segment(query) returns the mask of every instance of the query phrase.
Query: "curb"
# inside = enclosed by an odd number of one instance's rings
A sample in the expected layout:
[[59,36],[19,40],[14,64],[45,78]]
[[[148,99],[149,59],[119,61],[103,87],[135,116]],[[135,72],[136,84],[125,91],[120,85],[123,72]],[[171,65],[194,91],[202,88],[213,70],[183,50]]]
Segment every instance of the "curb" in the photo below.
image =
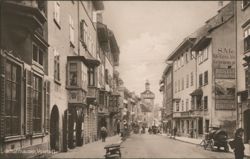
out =
[[[186,141],[179,139],[175,139],[177,138],[173,139],[174,140],[180,141],[186,143],[192,144],[195,145],[200,145],[198,144]],[[244,157],[250,158],[250,155],[244,155]],[[229,151],[229,153],[235,153],[233,151]],[[170,136],[169,138],[171,139]]]

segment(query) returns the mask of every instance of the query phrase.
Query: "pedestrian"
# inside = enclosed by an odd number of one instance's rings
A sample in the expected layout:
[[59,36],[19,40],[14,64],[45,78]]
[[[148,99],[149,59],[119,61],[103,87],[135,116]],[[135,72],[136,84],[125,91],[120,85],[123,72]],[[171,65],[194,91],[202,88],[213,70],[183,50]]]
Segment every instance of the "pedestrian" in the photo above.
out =
[[118,121],[117,126],[117,133],[119,136],[120,132],[120,121]]
[[231,148],[234,149],[235,159],[243,159],[244,157],[244,151],[245,149],[242,137],[243,137],[244,129],[240,128],[238,128],[235,133],[235,136],[233,141],[229,142]]
[[174,126],[173,132],[173,136],[174,140],[177,132],[177,128],[175,127]]
[[105,142],[105,140],[107,136],[107,130],[105,126],[104,125],[101,129],[101,134],[102,142]]

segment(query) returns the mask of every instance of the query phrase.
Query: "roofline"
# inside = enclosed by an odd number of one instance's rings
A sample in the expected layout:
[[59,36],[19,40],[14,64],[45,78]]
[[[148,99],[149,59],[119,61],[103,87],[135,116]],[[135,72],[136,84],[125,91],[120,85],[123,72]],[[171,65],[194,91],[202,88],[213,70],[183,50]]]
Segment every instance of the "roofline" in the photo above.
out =
[[197,39],[196,38],[186,37],[178,46],[168,57],[166,60],[167,61],[173,60],[174,57],[178,54],[181,49],[184,49],[182,47],[186,45],[184,44],[188,44],[190,41],[192,45],[193,43],[192,39],[193,40]]

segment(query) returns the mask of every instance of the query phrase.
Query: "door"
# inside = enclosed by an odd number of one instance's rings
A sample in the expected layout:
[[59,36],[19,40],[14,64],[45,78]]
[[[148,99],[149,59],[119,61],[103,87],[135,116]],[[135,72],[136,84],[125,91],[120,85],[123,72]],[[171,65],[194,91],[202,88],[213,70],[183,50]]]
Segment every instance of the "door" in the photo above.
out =
[[249,124],[250,118],[250,109],[249,109],[245,111],[244,114],[244,131],[245,129],[244,136],[244,141],[247,143],[249,143],[250,137],[250,122]]
[[50,144],[51,150],[53,150],[58,151],[59,149],[59,112],[57,106],[53,106],[51,113],[50,122]]

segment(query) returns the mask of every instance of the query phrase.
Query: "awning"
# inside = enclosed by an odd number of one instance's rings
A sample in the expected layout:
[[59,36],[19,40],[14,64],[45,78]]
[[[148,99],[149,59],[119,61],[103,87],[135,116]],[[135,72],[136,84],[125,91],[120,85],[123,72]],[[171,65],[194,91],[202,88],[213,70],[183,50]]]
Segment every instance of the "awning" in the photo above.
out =
[[189,95],[194,96],[203,96],[203,92],[201,88],[199,88],[195,90]]

